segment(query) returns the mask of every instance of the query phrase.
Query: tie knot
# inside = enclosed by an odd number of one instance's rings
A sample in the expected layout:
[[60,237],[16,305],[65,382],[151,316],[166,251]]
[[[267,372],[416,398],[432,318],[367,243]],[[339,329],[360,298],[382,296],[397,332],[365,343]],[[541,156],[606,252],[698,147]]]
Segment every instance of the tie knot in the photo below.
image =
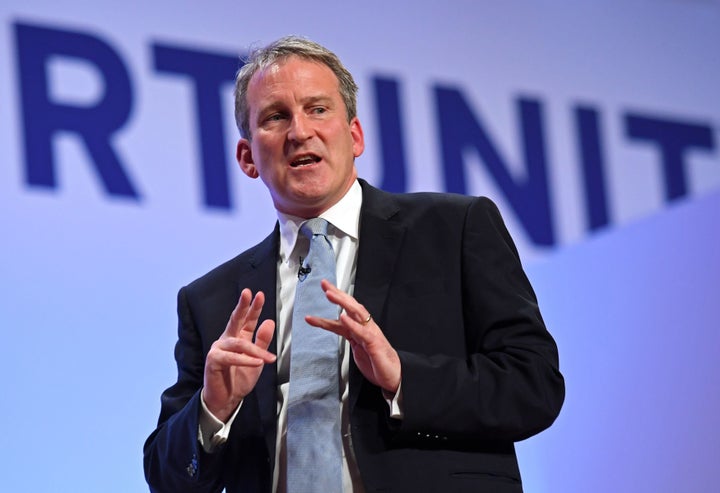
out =
[[315,235],[320,235],[327,236],[327,230],[329,224],[327,220],[320,218],[313,218],[302,224],[300,230],[305,236],[311,239]]

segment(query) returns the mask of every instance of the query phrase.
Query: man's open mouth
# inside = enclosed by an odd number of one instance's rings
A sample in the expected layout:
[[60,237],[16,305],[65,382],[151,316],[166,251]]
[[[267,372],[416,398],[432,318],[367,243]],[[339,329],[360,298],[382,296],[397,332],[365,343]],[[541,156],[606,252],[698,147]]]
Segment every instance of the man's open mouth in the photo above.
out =
[[320,157],[313,154],[307,154],[309,155],[304,155],[297,158],[290,163],[292,168],[305,166],[319,162],[321,159]]

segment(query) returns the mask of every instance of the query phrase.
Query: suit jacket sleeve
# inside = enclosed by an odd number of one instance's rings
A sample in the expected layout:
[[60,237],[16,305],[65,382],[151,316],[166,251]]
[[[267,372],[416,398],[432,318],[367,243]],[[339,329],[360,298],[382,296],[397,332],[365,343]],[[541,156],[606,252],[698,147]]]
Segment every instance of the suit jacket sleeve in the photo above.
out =
[[[408,338],[407,333],[415,329],[406,327],[399,352],[401,360],[404,418],[399,425],[399,433],[412,435],[435,434],[445,439],[518,441],[547,428],[557,416],[564,398],[564,382],[559,370],[557,348],[541,317],[535,295],[521,265],[516,248],[495,205],[489,199],[479,198],[471,201],[467,207],[457,240],[442,240],[448,256],[437,268],[428,265],[428,282],[437,284],[435,293],[414,308],[423,311],[426,304],[434,304],[437,309],[433,327],[426,329],[437,333],[417,331]],[[453,254],[451,248],[459,248],[460,254]],[[429,339],[424,343],[415,339]]]
[[[160,415],[157,428],[146,441],[144,448],[144,465],[146,479],[152,491],[166,493],[216,493],[225,488],[229,491],[269,491],[271,487],[275,437],[276,365],[266,365],[254,390],[245,399],[231,428],[229,440],[209,454],[204,451],[198,439],[200,408],[200,390],[203,384],[205,359],[211,346],[221,335],[244,287],[250,288],[255,293],[262,290],[267,297],[260,319],[275,319],[275,281],[278,235],[277,229],[257,245],[212,270],[181,289],[178,295],[178,340],[175,347],[175,356],[178,372],[177,381],[162,394]],[[269,349],[275,351],[274,339]]]
[[212,454],[205,453],[198,440],[198,420],[200,409],[200,389],[202,385],[205,354],[199,332],[195,326],[187,298],[187,288],[182,288],[178,295],[178,341],[175,348],[176,359],[178,366],[178,382],[166,390],[161,397],[162,404],[158,427],[147,440],[144,447],[144,462],[146,478],[153,492],[204,492],[209,493],[221,491],[223,487],[221,470],[224,451],[220,450]]

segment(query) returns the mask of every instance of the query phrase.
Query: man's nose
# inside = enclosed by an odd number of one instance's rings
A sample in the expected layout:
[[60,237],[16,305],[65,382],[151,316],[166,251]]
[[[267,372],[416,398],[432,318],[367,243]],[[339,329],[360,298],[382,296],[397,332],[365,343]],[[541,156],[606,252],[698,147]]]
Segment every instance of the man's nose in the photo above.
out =
[[312,136],[312,127],[306,116],[302,114],[292,116],[288,135],[288,139],[301,142],[306,140]]

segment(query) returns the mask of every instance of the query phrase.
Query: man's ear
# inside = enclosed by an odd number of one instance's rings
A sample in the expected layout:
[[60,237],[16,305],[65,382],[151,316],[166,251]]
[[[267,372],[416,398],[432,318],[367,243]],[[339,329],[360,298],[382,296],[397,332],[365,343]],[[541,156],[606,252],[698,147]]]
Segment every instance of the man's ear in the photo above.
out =
[[254,179],[259,177],[259,174],[253,160],[250,143],[247,139],[241,138],[238,142],[236,150],[236,158],[242,171],[249,177]]
[[364,133],[362,127],[358,118],[354,117],[350,122],[350,130],[353,143],[353,153],[354,157],[359,157],[363,153],[364,149]]

